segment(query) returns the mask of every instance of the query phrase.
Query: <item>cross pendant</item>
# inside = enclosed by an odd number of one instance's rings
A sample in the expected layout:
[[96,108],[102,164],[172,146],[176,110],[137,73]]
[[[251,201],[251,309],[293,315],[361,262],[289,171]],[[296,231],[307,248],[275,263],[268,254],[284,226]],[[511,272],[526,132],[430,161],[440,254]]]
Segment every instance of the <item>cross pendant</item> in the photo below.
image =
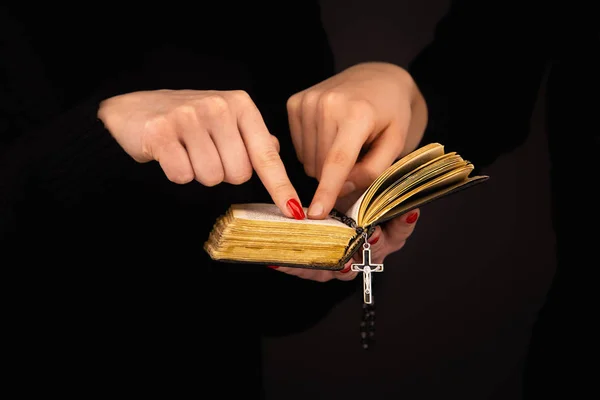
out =
[[365,241],[363,245],[363,262],[359,264],[351,264],[351,270],[357,272],[363,272],[363,295],[365,304],[373,304],[371,273],[374,272],[383,272],[384,269],[383,264],[371,264],[371,258],[370,247],[369,243]]

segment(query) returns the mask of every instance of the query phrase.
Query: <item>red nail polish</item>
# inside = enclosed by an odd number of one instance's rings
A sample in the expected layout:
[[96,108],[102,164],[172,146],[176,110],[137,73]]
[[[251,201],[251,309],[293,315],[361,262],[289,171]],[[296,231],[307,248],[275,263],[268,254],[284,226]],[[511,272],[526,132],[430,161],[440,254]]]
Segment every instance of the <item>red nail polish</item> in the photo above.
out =
[[411,224],[416,222],[418,218],[418,214],[417,212],[413,212],[407,216],[406,221],[409,224]]
[[340,272],[345,274],[346,273],[350,272],[351,268],[351,265],[346,266],[343,270],[340,271]]
[[368,243],[372,245],[376,244],[379,241],[380,237],[381,236],[377,236],[377,237],[372,238],[368,240]]
[[278,269],[280,267],[278,266],[269,265],[268,268],[274,269]]
[[289,199],[286,205],[292,214],[294,218],[298,220],[302,220],[305,219],[305,214],[302,208],[299,203],[296,199]]

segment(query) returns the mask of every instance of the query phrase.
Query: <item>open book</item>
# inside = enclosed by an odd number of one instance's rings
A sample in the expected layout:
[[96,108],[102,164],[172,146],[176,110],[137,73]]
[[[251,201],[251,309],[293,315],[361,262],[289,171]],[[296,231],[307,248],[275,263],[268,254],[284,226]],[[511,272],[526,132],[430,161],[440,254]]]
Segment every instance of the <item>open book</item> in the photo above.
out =
[[271,265],[340,270],[372,233],[377,225],[436,199],[486,180],[487,176],[470,176],[474,166],[454,152],[445,153],[442,144],[434,143],[419,148],[396,162],[380,175],[345,214],[334,209],[327,219],[319,220],[306,219],[297,220],[286,217],[274,204],[236,204],[231,206],[224,215],[218,218],[204,247],[212,259],[229,262],[257,263]]

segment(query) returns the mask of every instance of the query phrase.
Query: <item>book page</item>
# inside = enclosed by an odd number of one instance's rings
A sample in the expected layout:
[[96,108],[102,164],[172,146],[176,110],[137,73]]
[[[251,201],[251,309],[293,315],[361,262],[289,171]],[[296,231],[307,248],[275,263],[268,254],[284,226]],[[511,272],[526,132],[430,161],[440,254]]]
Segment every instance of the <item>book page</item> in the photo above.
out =
[[[234,218],[261,221],[292,223],[311,225],[319,225],[348,227],[347,225],[337,220],[330,217],[322,220],[315,220],[311,219],[297,220],[286,217],[275,204],[259,203],[251,203],[247,204],[236,204],[231,206]],[[305,215],[307,212],[307,208],[304,208]]]
[[454,153],[447,153],[447,154],[423,165],[412,172],[410,172],[395,182],[373,199],[362,218],[368,220],[374,215],[378,213],[384,207],[408,191],[423,184],[425,182],[438,176],[465,166],[469,163]]
[[393,164],[376,179],[367,190],[359,208],[357,223],[362,226],[365,213],[371,202],[375,197],[402,176],[422,165],[444,155],[444,147],[438,143],[432,143],[410,153]]
[[[349,219],[353,219],[362,228],[372,227],[436,199],[486,180],[487,176],[469,177],[474,167],[455,152],[445,154],[443,146],[436,142],[417,150],[395,163],[380,175],[346,212],[345,216],[334,213],[323,220],[296,220],[285,216],[274,203],[233,204],[217,219],[203,248],[213,260],[287,266],[303,268],[340,269],[359,247],[361,238],[356,229],[344,223],[351,225]],[[342,207],[348,207],[347,201]]]
[[356,222],[358,223],[358,218],[360,207],[366,194],[366,192],[359,197],[359,199],[347,210],[346,215],[351,218]]
[[474,168],[472,164],[467,165],[454,171],[451,171],[428,182],[423,185],[412,190],[399,197],[378,212],[368,220],[365,224],[371,224],[383,218],[386,214],[402,204],[410,198],[419,194],[423,195],[438,190],[442,190],[446,187],[466,180],[473,169]]
[[388,220],[396,217],[411,209],[417,208],[434,200],[475,184],[487,180],[488,176],[484,175],[478,176],[470,177],[465,180],[436,191],[431,192],[424,196],[417,196],[409,201],[402,203],[398,206],[381,217],[381,220]]

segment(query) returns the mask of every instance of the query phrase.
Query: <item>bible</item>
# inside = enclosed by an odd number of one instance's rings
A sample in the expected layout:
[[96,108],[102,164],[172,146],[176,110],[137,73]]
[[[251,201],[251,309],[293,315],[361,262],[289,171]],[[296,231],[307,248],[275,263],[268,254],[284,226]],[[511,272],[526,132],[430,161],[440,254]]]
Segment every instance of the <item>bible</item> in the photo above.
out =
[[247,263],[333,270],[340,270],[362,246],[378,225],[437,199],[487,180],[486,175],[470,176],[475,166],[455,152],[445,152],[444,145],[433,143],[417,149],[394,163],[377,178],[345,213],[334,209],[327,218],[320,220],[305,219],[297,220],[286,217],[275,204],[252,203],[231,205],[223,215],[217,219],[203,247],[213,260]]

